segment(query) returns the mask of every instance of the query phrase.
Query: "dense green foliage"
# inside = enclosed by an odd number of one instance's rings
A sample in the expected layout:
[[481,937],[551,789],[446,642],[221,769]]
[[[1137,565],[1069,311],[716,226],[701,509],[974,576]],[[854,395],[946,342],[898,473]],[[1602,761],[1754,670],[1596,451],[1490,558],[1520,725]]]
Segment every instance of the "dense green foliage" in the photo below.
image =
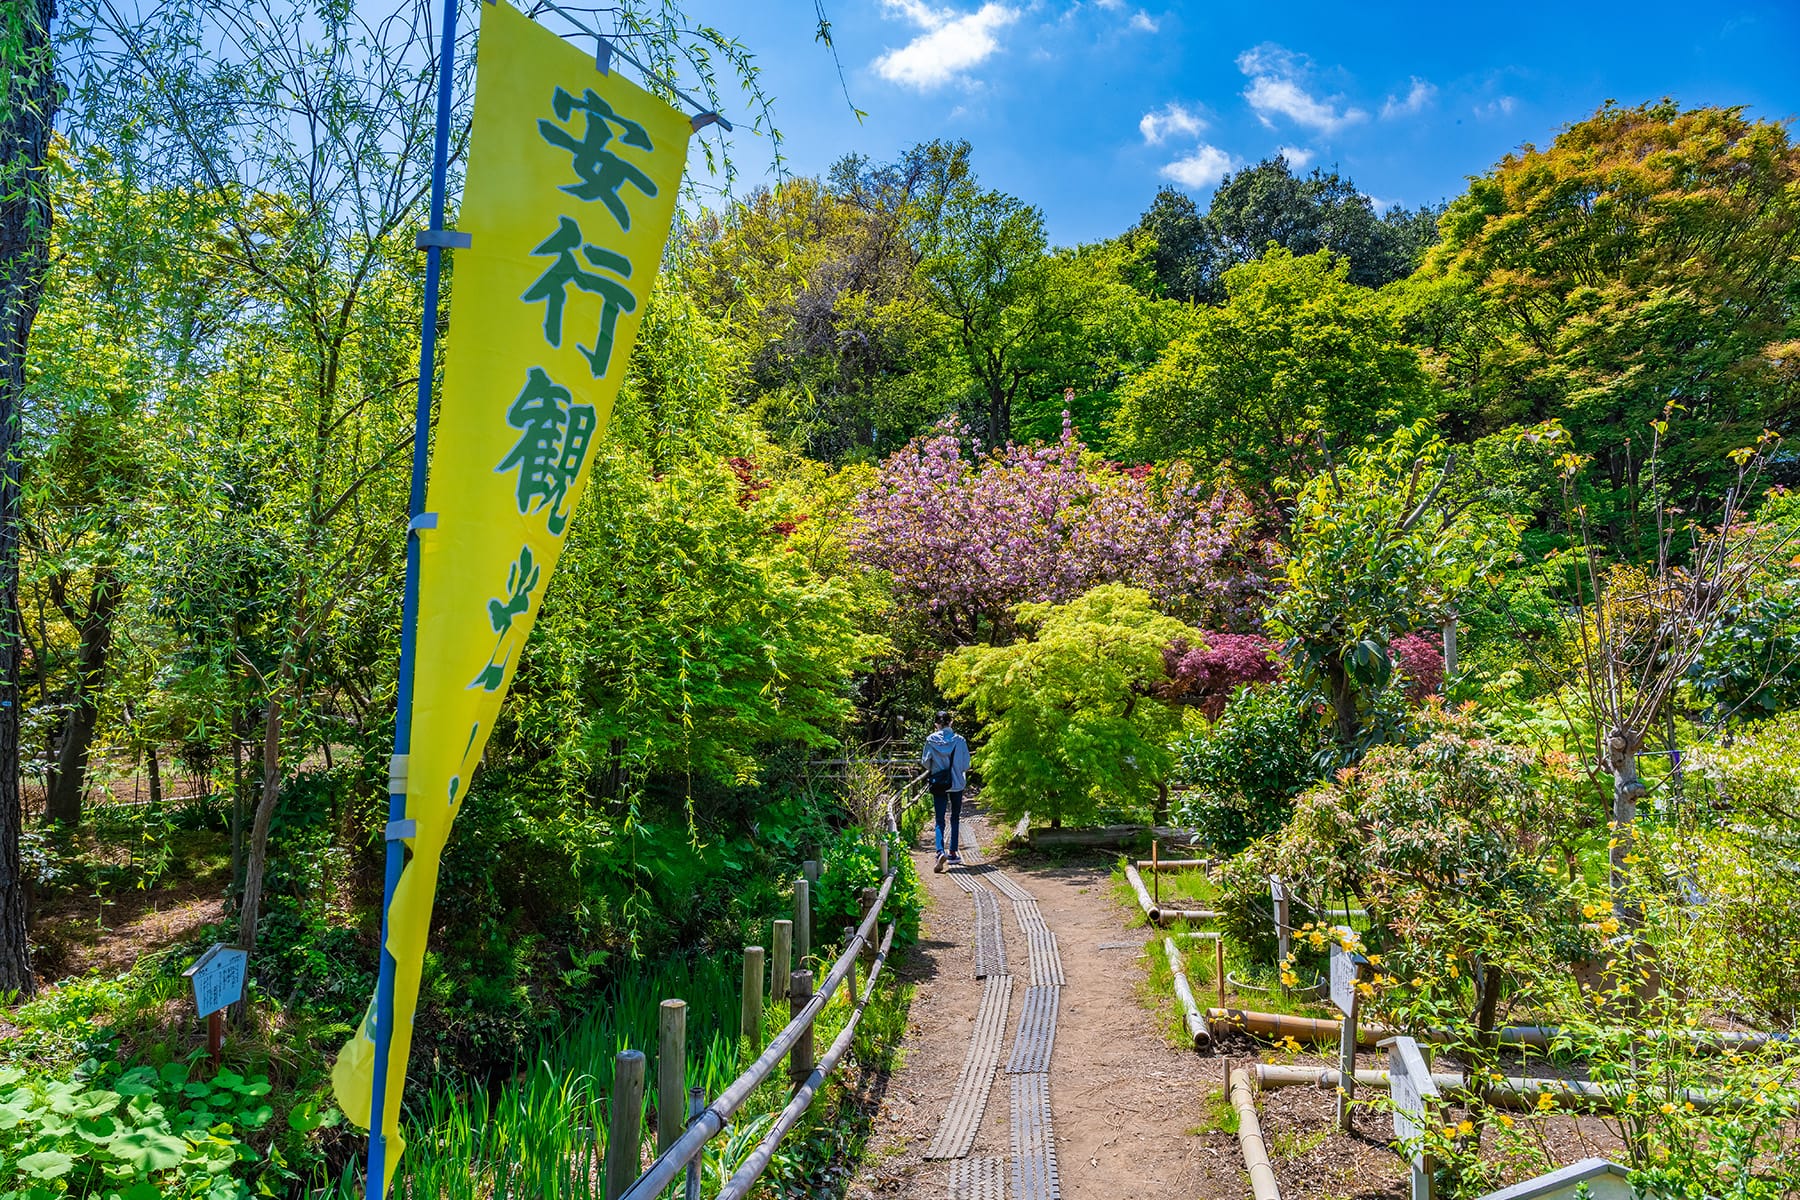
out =
[[[1792,1077],[1785,1058],[1703,1069],[1654,1039],[1657,1024],[1794,1018],[1800,904],[1791,873],[1800,641],[1793,458],[1778,447],[1800,384],[1800,156],[1784,125],[1667,103],[1599,112],[1499,162],[1441,210],[1376,212],[1348,178],[1267,161],[1230,176],[1207,208],[1164,191],[1134,228],[1093,246],[1052,247],[1035,205],[982,184],[968,143],[929,142],[682,215],[565,554],[443,866],[414,1055],[412,1195],[534,1192],[594,1159],[618,1046],[652,1047],[656,1001],[687,998],[693,1079],[714,1092],[737,1064],[735,954],[788,910],[800,861],[821,860],[816,943],[829,945],[875,884],[888,783],[871,754],[910,764],[933,709],[960,705],[978,799],[1009,820],[1102,821],[1169,814],[1230,855],[1217,897],[1242,966],[1297,979],[1323,962],[1329,906],[1365,907],[1371,1011],[1403,1028],[1443,1030],[1480,1067],[1505,1016],[1557,1023],[1621,1089],[1699,1081],[1738,1094]],[[277,54],[266,22],[218,38],[219,6],[180,1],[127,29],[80,0],[70,128],[50,156],[55,239],[25,373],[21,679],[35,945],[49,996],[20,1008],[0,1081],[0,1187],[78,1194],[109,1164],[120,1194],[234,1195],[353,1178],[320,1093],[322,1058],[366,1000],[375,961],[413,417],[429,50],[398,25],[358,32],[343,6],[292,6],[317,55]],[[217,1079],[177,1079],[188,1033],[167,1018],[188,953],[233,938],[254,944],[248,1012]],[[1737,1154],[1788,1170],[1761,1117],[1734,1124],[1653,1109],[1629,1116],[1632,1167],[1675,1196]],[[120,978],[61,979],[97,939],[90,914],[135,893],[187,915]],[[1433,1144],[1458,1195],[1494,1181],[1471,1105],[1471,1128]],[[1277,870],[1307,911],[1299,958],[1274,964],[1266,876]],[[728,42],[629,7],[666,51],[748,66]],[[781,1099],[770,1087],[707,1162],[709,1177],[731,1169]],[[903,946],[917,935],[923,895],[901,838],[892,908]],[[903,1025],[904,992],[871,1009],[870,1055]],[[782,1184],[825,1193],[826,1164],[794,1152]],[[1595,700],[1597,680],[1634,719],[1624,729]],[[448,329],[450,363],[483,332]],[[854,1127],[840,1096],[816,1119]]]
[[1235,855],[1252,842],[1278,831],[1288,820],[1295,797],[1318,778],[1316,762],[1321,743],[1319,724],[1311,719],[1303,701],[1284,685],[1242,689],[1226,706],[1217,720],[1190,732],[1175,744],[1177,760],[1173,775],[1188,788],[1173,809],[1178,824],[1195,829],[1211,852],[1225,856]]
[[1152,684],[1164,674],[1163,650],[1179,637],[1193,644],[1203,642],[1200,632],[1156,612],[1147,593],[1116,584],[1098,586],[1068,604],[1023,604],[1016,617],[1026,636],[1009,646],[967,647],[945,659],[937,676],[947,696],[965,701],[985,728],[985,740],[972,761],[985,780],[984,794],[1000,812],[1015,820],[1029,811],[1058,827],[1064,819],[1086,819],[1108,801],[1141,806],[1165,783],[1171,762],[1167,744],[1179,721],[1174,711],[1151,695]]

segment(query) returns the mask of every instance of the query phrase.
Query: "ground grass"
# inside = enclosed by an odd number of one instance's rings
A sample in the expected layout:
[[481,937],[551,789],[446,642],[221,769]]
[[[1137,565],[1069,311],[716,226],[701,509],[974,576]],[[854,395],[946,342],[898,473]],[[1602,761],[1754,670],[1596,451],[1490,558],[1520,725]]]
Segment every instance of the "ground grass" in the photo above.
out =
[[1209,1091],[1202,1096],[1201,1102],[1202,1122],[1188,1132],[1194,1135],[1216,1132],[1235,1135],[1239,1129],[1240,1118],[1236,1108],[1232,1105],[1228,1092],[1222,1088],[1216,1091]]

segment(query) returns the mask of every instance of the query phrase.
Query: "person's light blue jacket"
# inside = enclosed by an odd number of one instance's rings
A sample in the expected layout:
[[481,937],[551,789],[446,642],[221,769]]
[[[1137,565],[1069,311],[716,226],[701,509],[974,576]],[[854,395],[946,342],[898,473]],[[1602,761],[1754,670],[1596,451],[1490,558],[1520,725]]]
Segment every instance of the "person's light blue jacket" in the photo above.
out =
[[928,772],[935,772],[947,766],[951,769],[950,791],[965,791],[966,775],[970,762],[968,742],[951,728],[935,729],[927,738],[921,753],[921,762]]

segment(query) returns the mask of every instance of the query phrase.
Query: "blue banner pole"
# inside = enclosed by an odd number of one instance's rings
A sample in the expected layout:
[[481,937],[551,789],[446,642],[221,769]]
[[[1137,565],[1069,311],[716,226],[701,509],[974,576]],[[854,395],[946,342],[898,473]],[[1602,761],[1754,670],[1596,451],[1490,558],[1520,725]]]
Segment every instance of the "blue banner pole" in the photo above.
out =
[[386,1193],[388,1171],[385,1104],[394,1018],[395,960],[388,948],[388,914],[405,861],[407,761],[410,751],[420,564],[420,530],[431,524],[424,516],[429,453],[430,418],[438,322],[442,250],[457,240],[444,230],[456,26],[457,0],[444,0],[429,228],[418,240],[427,255],[409,508],[393,760],[391,767],[378,987],[375,1004],[375,1047],[365,1194],[368,1200],[380,1200]]

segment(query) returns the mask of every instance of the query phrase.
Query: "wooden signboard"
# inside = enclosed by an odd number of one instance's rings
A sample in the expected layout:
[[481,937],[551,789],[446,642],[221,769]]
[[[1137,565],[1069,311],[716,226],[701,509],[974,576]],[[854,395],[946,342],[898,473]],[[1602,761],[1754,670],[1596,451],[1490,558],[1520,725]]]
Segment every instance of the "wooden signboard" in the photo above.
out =
[[[1387,1050],[1389,1058],[1390,1094],[1394,1104],[1393,1118],[1395,1138],[1403,1143],[1420,1138],[1435,1120],[1438,1094],[1427,1065],[1414,1039],[1403,1036],[1382,1041],[1380,1045]],[[1412,1200],[1433,1200],[1432,1176],[1434,1167],[1430,1157],[1416,1149],[1412,1150]]]
[[183,973],[192,983],[199,1017],[207,1017],[242,999],[247,975],[247,954],[244,950],[216,943]]
[[219,1065],[223,1042],[223,1011],[243,998],[247,973],[247,951],[222,944],[215,944],[183,973],[193,985],[198,1015],[207,1019],[208,1050],[215,1068]]

